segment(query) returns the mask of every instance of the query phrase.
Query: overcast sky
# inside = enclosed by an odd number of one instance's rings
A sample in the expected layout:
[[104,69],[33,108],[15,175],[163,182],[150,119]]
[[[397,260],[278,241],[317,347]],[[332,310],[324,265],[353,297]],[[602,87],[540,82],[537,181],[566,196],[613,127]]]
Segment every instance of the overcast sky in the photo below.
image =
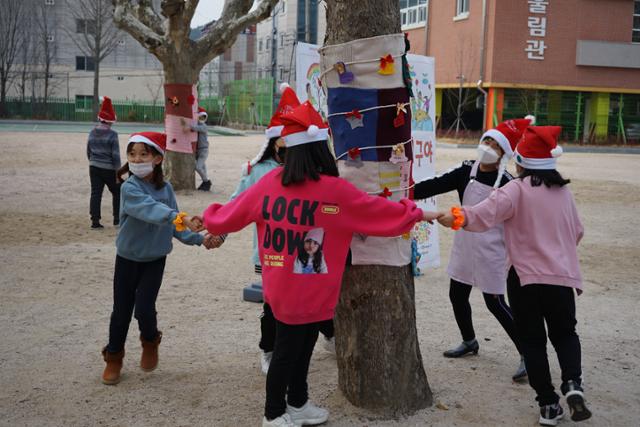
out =
[[191,25],[192,27],[196,27],[207,23],[213,19],[219,18],[223,8],[224,0],[200,0],[193,19]]

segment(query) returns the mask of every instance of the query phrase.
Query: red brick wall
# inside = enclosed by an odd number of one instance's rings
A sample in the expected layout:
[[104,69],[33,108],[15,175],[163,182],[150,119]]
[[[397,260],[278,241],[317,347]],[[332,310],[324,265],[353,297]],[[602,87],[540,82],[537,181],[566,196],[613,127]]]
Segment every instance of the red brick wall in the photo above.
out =
[[578,39],[631,42],[631,35],[633,2],[625,0],[572,0],[550,1],[546,12],[547,22],[546,35],[543,39],[548,47],[545,51],[544,60],[529,60],[525,51],[526,40],[530,39],[527,24],[527,16],[542,16],[529,13],[527,3],[498,0],[494,31],[491,61],[491,72],[486,80],[497,83],[514,83],[565,86],[584,86],[640,88],[640,70],[581,66],[576,66],[576,44]]
[[[485,82],[512,84],[640,89],[640,70],[634,69],[576,66],[576,40],[597,40],[631,42],[633,2],[628,0],[550,0],[546,15],[530,14],[526,0],[487,0],[487,24]],[[428,55],[436,58],[436,73],[438,85],[453,85],[458,83],[456,76],[462,71],[468,84],[475,84],[479,76],[482,17],[482,0],[470,0],[469,19],[454,22],[455,1],[431,1],[429,13]],[[547,16],[547,33],[543,39],[548,47],[541,61],[527,59],[526,42],[530,38],[527,23],[528,16]],[[409,31],[412,43],[412,53],[425,54],[423,29]]]

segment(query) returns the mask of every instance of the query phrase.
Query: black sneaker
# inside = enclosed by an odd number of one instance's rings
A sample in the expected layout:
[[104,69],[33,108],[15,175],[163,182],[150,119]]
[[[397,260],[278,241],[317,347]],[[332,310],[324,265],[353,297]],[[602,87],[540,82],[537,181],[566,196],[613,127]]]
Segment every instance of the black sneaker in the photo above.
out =
[[463,341],[460,345],[453,349],[448,350],[443,353],[444,357],[451,358],[456,358],[461,357],[469,353],[474,353],[472,354],[477,355],[479,350],[479,345],[476,339],[475,339],[469,344]]
[[557,403],[553,404],[547,405],[540,407],[540,413],[539,424],[545,426],[558,426],[558,421],[562,419],[564,414],[561,406]]
[[113,225],[116,227],[118,227],[120,223],[119,220],[120,219],[114,219],[113,221]]
[[94,222],[93,224],[92,222],[91,228],[94,229],[102,229],[105,227],[98,222]]
[[202,182],[200,186],[196,189],[198,190],[203,191],[209,191],[211,188],[212,184],[210,180],[209,180]]
[[561,389],[566,399],[570,412],[572,420],[577,422],[589,419],[592,415],[591,411],[586,406],[582,387],[577,382],[570,380],[562,385]]

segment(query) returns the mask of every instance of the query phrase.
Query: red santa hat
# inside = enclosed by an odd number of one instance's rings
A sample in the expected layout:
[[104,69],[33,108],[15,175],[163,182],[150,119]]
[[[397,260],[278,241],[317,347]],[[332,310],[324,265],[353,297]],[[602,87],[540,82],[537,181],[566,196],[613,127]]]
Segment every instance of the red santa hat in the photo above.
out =
[[329,131],[328,125],[324,122],[322,118],[309,101],[307,101],[289,113],[282,116],[281,120],[284,125],[281,136],[285,139],[286,148],[328,139]]
[[324,230],[321,228],[316,228],[309,231],[308,231],[304,239],[305,241],[308,240],[313,240],[319,244],[317,245],[322,245],[323,241],[324,234]]
[[111,99],[109,97],[105,96],[103,99],[100,110],[98,115],[98,119],[108,123],[114,123],[117,119],[112,103]]
[[143,143],[156,149],[160,154],[164,156],[166,149],[166,134],[157,132],[141,132],[132,134],[129,139],[128,144],[135,143]]
[[524,119],[515,119],[507,120],[497,125],[495,128],[487,130],[482,136],[480,140],[481,141],[489,137],[495,140],[504,152],[507,160],[513,157],[515,148],[522,136],[526,128],[530,125],[532,125],[535,120],[534,116],[528,116]]
[[205,122],[208,116],[208,115],[205,109],[201,107],[198,107],[198,117],[204,117]]
[[281,136],[281,132],[283,128],[283,124],[281,120],[282,115],[290,112],[295,108],[299,106],[300,102],[294,90],[284,81],[280,86],[281,98],[274,114],[271,119],[266,131],[267,140],[268,139]]
[[560,156],[563,152],[562,147],[558,145],[557,141],[562,129],[560,126],[533,126],[527,128],[521,141],[515,151],[515,160],[517,164],[526,169],[543,170],[556,168],[556,158]]
[[270,139],[276,137],[280,137],[283,127],[281,120],[282,115],[290,112],[296,107],[300,105],[300,102],[295,91],[284,81],[279,88],[282,95],[278,105],[265,132],[266,139],[257,155],[250,161],[243,165],[242,170],[243,177],[249,174],[253,166],[259,162],[268,147]]

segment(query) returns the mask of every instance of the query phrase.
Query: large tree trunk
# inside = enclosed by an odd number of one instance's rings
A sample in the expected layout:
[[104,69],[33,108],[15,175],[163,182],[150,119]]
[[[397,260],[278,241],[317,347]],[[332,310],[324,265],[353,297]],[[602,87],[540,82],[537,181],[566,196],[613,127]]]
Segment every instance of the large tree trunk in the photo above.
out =
[[[411,267],[407,265],[402,267],[382,266],[347,266],[343,280],[341,294],[335,316],[337,353],[340,389],[351,403],[389,417],[408,415],[432,404],[432,395],[423,366],[416,329],[414,284]],[[352,3],[338,0],[327,0],[327,27],[325,46],[374,36],[401,33],[398,0],[374,0],[359,3],[357,8]]]
[[[176,141],[186,137],[180,126],[176,126],[176,121],[182,119],[190,124],[194,119],[194,113],[193,105],[197,107],[197,99],[194,88],[198,80],[200,67],[193,65],[188,51],[184,50],[180,52],[176,52],[168,56],[172,59],[163,63],[165,78],[165,129],[167,136],[167,151],[164,162],[164,170],[166,178],[176,190],[195,190],[195,153],[191,150],[187,152],[176,147]],[[190,139],[190,143],[197,143],[197,134],[190,131],[187,135]],[[174,106],[170,100],[174,96],[178,98],[179,106]],[[193,104],[187,104],[189,99],[193,100]]]

